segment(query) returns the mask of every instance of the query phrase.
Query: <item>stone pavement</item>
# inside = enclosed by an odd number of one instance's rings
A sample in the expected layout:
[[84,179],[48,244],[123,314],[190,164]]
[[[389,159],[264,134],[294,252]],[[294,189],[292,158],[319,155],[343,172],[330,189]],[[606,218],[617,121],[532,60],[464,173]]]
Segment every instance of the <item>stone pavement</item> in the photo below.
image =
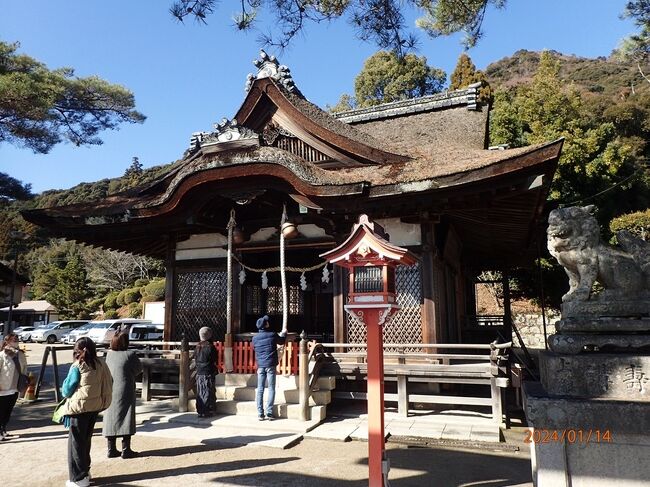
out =
[[[284,449],[290,447],[303,438],[342,441],[358,440],[367,441],[367,414],[329,416],[321,423],[315,421],[305,422],[289,419],[280,419],[273,421],[258,421],[256,417],[247,416],[221,415],[211,418],[200,418],[193,412],[183,413],[173,412],[174,404],[172,400],[154,400],[146,403],[139,402],[136,410],[139,427],[138,434],[180,438],[195,437],[203,443],[214,442],[238,445],[256,444],[262,446]],[[417,412],[406,418],[388,411],[385,416],[386,437],[396,439],[404,438],[413,441],[447,440],[498,443],[500,436],[499,427],[486,415],[465,411],[447,411],[443,413],[431,414]]]

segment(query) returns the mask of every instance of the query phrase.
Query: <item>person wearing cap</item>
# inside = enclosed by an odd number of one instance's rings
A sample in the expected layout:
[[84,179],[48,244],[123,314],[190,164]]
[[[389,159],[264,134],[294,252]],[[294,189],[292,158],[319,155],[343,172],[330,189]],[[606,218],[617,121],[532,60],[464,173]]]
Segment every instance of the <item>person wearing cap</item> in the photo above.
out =
[[[279,334],[270,329],[270,324],[268,314],[257,320],[256,324],[258,332],[252,339],[257,365],[257,373],[258,377],[256,395],[256,402],[258,413],[258,419],[261,421],[265,419],[273,420],[275,417],[273,413],[273,409],[275,396],[276,366],[278,365],[278,357],[277,346],[286,342],[286,331]],[[267,398],[266,409],[264,409],[263,398],[265,386],[268,386],[268,394]]]
[[215,377],[217,373],[217,353],[212,340],[212,330],[207,327],[202,327],[199,331],[200,342],[195,346],[196,380],[197,393],[196,402],[196,410],[199,417],[210,417],[216,413]]

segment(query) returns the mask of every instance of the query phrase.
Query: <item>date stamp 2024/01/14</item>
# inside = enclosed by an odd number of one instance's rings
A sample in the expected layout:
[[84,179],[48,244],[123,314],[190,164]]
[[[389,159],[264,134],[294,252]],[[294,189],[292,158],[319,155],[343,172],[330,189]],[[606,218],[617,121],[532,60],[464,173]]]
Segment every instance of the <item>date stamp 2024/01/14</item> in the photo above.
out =
[[563,429],[559,430],[539,429],[530,429],[525,433],[524,443],[549,443],[566,442],[571,444],[578,443],[590,444],[591,443],[611,443],[613,440],[612,434],[610,430],[590,429],[585,430],[579,429]]

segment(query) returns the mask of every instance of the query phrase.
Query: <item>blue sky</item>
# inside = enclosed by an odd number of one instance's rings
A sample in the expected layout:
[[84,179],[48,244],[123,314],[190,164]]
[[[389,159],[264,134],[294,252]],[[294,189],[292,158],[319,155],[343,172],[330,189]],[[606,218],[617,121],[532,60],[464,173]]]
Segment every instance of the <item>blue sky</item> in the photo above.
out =
[[[238,2],[223,2],[207,26],[190,21],[180,25],[168,13],[169,0],[148,1],[114,0],[104,2],[83,0],[0,0],[0,40],[21,43],[20,51],[45,63],[51,68],[70,66],[81,76],[95,75],[127,87],[134,92],[138,109],[148,117],[144,124],[122,125],[120,130],[102,132],[103,146],[77,147],[63,143],[44,156],[0,143],[0,171],[32,185],[34,191],[68,188],[80,182],[120,176],[136,155],[146,167],[174,161],[187,149],[191,132],[211,129],[213,123],[234,114],[243,99],[246,75],[254,70],[252,62],[258,55],[257,33],[240,33],[233,28],[231,18]],[[632,22],[618,19],[626,0],[510,0],[506,10],[489,11],[485,24],[485,36],[469,54],[479,69],[520,49],[536,50],[550,49],[586,57],[607,56],[623,37],[634,31]],[[344,19],[330,24],[312,25],[278,58],[290,67],[297,84],[308,99],[320,106],[335,103],[342,92],[353,92],[353,82],[365,59],[377,50],[373,45],[358,41]],[[444,69],[450,74],[462,50],[461,35],[431,40],[421,34],[418,55],[425,55],[430,64]]]

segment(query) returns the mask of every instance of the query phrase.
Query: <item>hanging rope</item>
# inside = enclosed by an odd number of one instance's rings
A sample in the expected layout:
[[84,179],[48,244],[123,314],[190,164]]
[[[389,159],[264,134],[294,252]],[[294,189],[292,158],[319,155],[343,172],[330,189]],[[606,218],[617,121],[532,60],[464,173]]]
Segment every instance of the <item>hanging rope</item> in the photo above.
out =
[[[266,272],[268,273],[273,272],[277,272],[281,270],[280,266],[271,267],[267,268],[257,268],[249,266],[245,264],[234,255],[233,254],[233,259],[237,262],[246,270],[252,272],[261,273]],[[309,267],[300,267],[286,266],[285,264],[284,271],[287,272],[297,272],[299,273],[310,272],[324,267],[329,263],[326,261]]]
[[226,333],[230,334],[231,332],[232,286],[232,258],[233,230],[236,224],[235,217],[235,212],[232,208],[230,214],[230,219],[227,226],[228,234],[227,264],[227,290],[226,313]]
[[280,226],[280,270],[281,276],[282,298],[282,310],[283,314],[282,321],[282,332],[286,333],[288,326],[288,301],[286,277],[285,266],[285,241],[283,225],[287,221],[286,208],[286,204],[283,205],[283,211]]

